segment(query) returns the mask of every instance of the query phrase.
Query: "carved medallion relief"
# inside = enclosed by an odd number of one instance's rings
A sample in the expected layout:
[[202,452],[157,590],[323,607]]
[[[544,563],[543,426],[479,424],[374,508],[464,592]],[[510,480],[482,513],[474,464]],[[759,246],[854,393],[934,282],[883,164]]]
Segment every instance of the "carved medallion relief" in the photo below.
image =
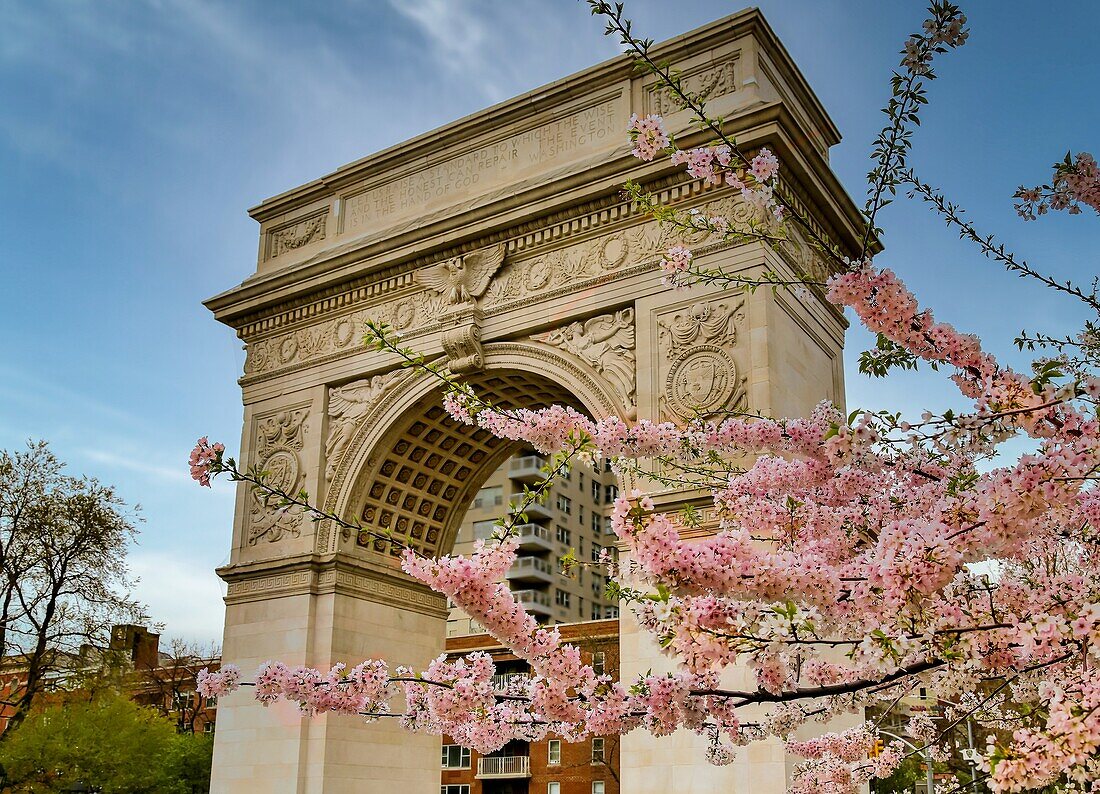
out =
[[743,296],[733,296],[719,299],[701,300],[663,314],[658,319],[660,411],[663,419],[681,421],[697,416],[707,407],[727,409],[744,409],[746,402],[746,379],[738,365],[739,339],[738,325],[745,320]]
[[[268,473],[267,482],[286,493],[295,495],[301,488],[305,479],[301,457],[307,425],[308,409],[302,408],[282,411],[258,420],[255,427],[255,460],[260,469]],[[295,538],[300,536],[303,515],[296,509],[283,509],[267,502],[259,495],[251,491],[248,498],[249,512],[247,537],[249,545],[256,545],[261,538],[272,543],[278,542],[287,534]]]

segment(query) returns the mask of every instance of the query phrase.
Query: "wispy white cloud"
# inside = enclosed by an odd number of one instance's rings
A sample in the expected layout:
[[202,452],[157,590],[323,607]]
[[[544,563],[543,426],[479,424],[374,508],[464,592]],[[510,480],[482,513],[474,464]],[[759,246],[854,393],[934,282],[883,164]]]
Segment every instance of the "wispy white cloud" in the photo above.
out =
[[104,449],[78,448],[73,452],[86,459],[110,467],[138,473],[157,480],[178,483],[190,483],[190,478],[182,462],[178,466],[160,465],[149,462],[141,456],[131,456],[119,454]]
[[133,597],[147,605],[152,621],[164,624],[164,641],[176,637],[203,644],[221,642],[224,617],[224,585],[214,572],[216,560],[200,558],[182,558],[178,555],[158,551],[136,550],[129,555],[130,570],[139,580],[132,593]]
[[491,99],[500,99],[503,95],[495,78],[500,72],[499,65],[494,66],[489,59],[490,38],[486,20],[494,17],[466,0],[390,0],[391,7],[400,15],[414,24],[426,38],[435,58],[448,70],[470,76],[473,84],[479,85]]

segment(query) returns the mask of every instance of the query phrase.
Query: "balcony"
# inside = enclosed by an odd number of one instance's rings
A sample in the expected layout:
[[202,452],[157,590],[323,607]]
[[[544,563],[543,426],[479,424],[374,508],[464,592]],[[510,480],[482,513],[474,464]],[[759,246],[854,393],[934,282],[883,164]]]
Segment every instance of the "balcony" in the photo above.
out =
[[554,581],[555,573],[553,566],[546,560],[530,556],[517,558],[506,574],[507,581],[544,583],[549,584]]
[[530,758],[526,756],[505,756],[501,757],[479,757],[476,778],[481,779],[506,778],[526,778],[531,776],[530,769]]
[[552,616],[553,612],[550,599],[549,594],[545,592],[534,590],[517,590],[512,593],[514,598],[529,612],[533,614],[540,614],[548,616]]
[[[522,512],[526,513],[529,519],[550,519],[554,518],[555,514],[550,508],[545,505],[537,503],[531,503],[524,508]],[[513,493],[510,498],[511,503],[517,505],[523,504],[525,497],[523,493]]]
[[537,455],[528,455],[513,459],[509,463],[509,477],[530,484],[542,483],[546,476],[543,468],[547,463],[546,459]]
[[492,676],[492,683],[495,691],[505,691],[510,681],[518,679],[527,679],[530,677],[525,673],[506,673],[502,674],[497,674]]
[[518,539],[520,551],[529,552],[548,552],[553,550],[551,531],[548,527],[529,523],[516,526],[513,530],[513,535]]

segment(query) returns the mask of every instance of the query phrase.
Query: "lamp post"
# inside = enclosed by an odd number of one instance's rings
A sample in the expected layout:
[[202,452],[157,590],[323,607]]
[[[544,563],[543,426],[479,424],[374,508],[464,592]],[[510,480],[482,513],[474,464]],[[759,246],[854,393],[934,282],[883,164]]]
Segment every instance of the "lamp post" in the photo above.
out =
[[935,794],[935,789],[932,754],[930,745],[927,745],[923,748],[919,747],[903,737],[885,730],[880,729],[878,733],[892,738],[901,742],[910,748],[917,752],[923,752],[926,763],[926,782],[927,794]]

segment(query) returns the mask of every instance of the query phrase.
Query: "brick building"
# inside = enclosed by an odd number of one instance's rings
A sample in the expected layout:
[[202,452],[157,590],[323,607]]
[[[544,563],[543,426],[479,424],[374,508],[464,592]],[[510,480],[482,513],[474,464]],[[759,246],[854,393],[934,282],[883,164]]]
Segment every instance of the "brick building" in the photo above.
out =
[[[619,737],[597,737],[571,744],[556,737],[539,742],[513,742],[498,752],[485,756],[457,745],[448,737],[442,737],[440,794],[619,794]],[[565,640],[581,646],[583,660],[617,678],[619,654],[618,621],[611,619],[570,624],[559,627]],[[458,656],[475,651],[485,651],[492,655],[501,677],[528,674],[529,668],[489,636],[481,634],[447,638],[446,648],[449,655]]]
[[[213,732],[216,720],[216,701],[202,698],[196,693],[196,675],[205,667],[216,671],[220,666],[220,658],[165,653],[160,650],[160,636],[143,626],[132,625],[113,626],[107,648],[84,645],[78,653],[56,652],[40,696],[45,703],[61,694],[103,684],[116,685],[129,693],[135,702],[157,709],[167,718],[174,720],[180,732]],[[26,657],[16,656],[0,660],[0,735],[5,731],[14,712],[13,702],[26,684]]]

